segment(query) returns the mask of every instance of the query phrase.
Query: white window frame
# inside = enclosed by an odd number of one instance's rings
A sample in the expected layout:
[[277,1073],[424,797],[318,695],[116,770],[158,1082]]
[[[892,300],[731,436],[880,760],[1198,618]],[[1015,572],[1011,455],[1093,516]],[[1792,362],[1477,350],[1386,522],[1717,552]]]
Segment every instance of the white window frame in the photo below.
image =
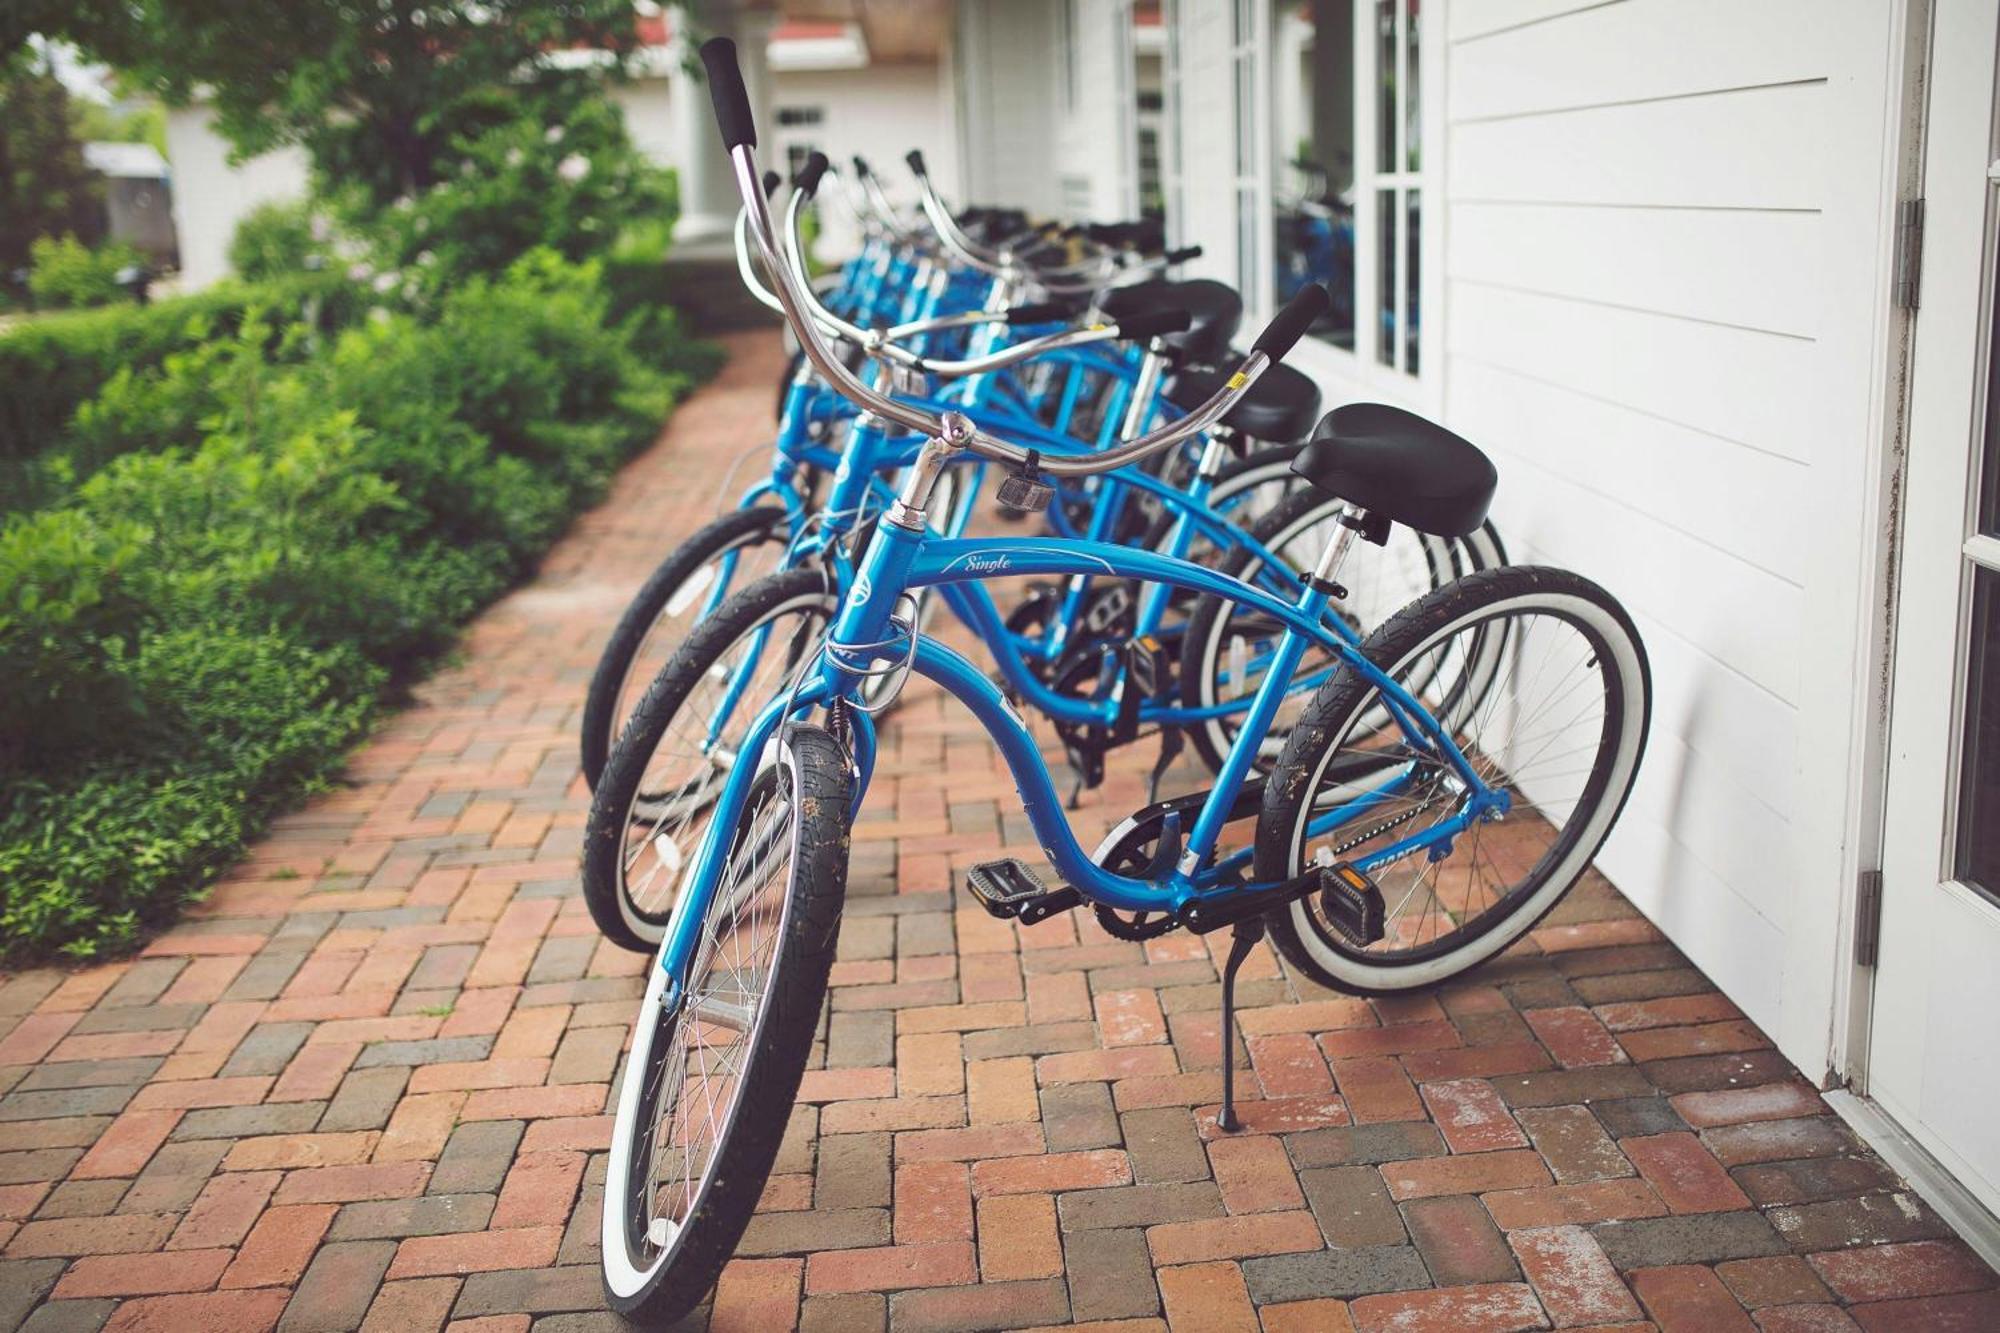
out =
[[[1348,350],[1312,337],[1302,339],[1287,361],[1315,377],[1435,414],[1443,402],[1444,232],[1446,224],[1444,102],[1445,6],[1451,0],[1426,0],[1419,13],[1421,171],[1381,172],[1377,165],[1379,114],[1376,102],[1374,0],[1354,0],[1355,58],[1366,63],[1353,81],[1356,308],[1355,348]],[[1414,375],[1378,359],[1381,239],[1378,194],[1402,186],[1421,190],[1421,234],[1418,244],[1420,325],[1418,336],[1419,371]],[[1276,274],[1270,271],[1274,217],[1275,164],[1270,146],[1273,116],[1268,73],[1274,32],[1270,0],[1233,0],[1255,6],[1258,86],[1265,93],[1254,102],[1260,173],[1256,193],[1257,269],[1246,260],[1239,265],[1247,307],[1254,322],[1271,317]],[[1399,292],[1399,328],[1405,301]],[[1408,86],[1399,71],[1398,90]],[[1399,43],[1399,61],[1407,48]]]
[[1185,245],[1184,149],[1182,135],[1183,68],[1180,33],[1182,0],[1162,0],[1162,20],[1165,30],[1165,48],[1162,55],[1162,106],[1159,123],[1159,142],[1161,189],[1168,237],[1174,247]]
[[1227,0],[1231,7],[1231,113],[1233,128],[1231,189],[1234,196],[1236,284],[1251,309],[1269,306],[1273,278],[1269,265],[1272,213],[1270,147],[1271,120],[1269,92],[1271,10],[1269,0]]

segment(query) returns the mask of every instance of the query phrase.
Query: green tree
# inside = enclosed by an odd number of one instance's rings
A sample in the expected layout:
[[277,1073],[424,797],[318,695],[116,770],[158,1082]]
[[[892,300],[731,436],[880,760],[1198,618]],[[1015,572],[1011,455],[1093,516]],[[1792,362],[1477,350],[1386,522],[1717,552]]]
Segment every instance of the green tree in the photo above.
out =
[[184,101],[204,87],[223,131],[246,156],[286,142],[304,146],[323,180],[363,188],[378,206],[428,189],[457,168],[451,145],[493,123],[493,90],[563,80],[548,58],[553,53],[585,49],[608,52],[615,65],[637,43],[631,0],[290,0],[277,10],[265,0],[135,0],[144,7],[144,37],[123,63],[169,100]]
[[73,135],[68,94],[38,54],[24,47],[0,56],[0,272],[11,272],[28,263],[30,246],[37,237],[69,233],[92,241],[103,231],[102,183],[84,162],[80,143]]

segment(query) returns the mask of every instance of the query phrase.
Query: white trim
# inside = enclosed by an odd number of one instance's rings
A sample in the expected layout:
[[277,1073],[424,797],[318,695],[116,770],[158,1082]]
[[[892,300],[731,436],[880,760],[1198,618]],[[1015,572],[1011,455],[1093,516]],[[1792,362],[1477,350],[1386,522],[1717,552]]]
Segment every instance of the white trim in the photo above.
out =
[[1828,1105],[1942,1217],[1958,1236],[1992,1267],[2000,1268],[2000,1218],[1986,1209],[1958,1180],[1955,1175],[1907,1133],[1874,1101],[1840,1089],[1823,1094]]

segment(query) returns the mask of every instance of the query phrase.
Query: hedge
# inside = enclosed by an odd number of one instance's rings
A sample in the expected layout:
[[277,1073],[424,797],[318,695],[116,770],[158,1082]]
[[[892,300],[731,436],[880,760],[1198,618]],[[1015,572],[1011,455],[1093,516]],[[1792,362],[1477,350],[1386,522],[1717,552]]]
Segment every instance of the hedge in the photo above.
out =
[[[40,321],[0,339],[0,366],[33,360],[62,369],[77,399],[65,413],[51,390],[13,420],[63,421],[62,448],[91,466],[67,495],[0,528],[0,953],[87,956],[126,945],[202,891],[272,813],[327,779],[382,699],[431,663],[467,617],[516,578],[658,424],[713,354],[678,331],[669,310],[617,308],[601,267],[535,250],[495,279],[465,282],[422,313],[370,311],[374,293],[332,280],[231,289],[195,314],[119,311]],[[317,321],[289,317],[304,289],[319,296]],[[106,370],[122,351],[138,364]]]
[[229,281],[192,296],[172,298],[149,306],[126,305],[46,314],[24,321],[0,337],[0,381],[8,390],[0,399],[0,459],[24,459],[46,450],[59,438],[79,405],[93,396],[120,370],[140,371],[158,366],[169,354],[232,335],[252,311],[279,308],[298,316],[310,310],[319,329],[329,333],[354,322],[372,303],[371,292],[332,273],[303,273],[257,285]]

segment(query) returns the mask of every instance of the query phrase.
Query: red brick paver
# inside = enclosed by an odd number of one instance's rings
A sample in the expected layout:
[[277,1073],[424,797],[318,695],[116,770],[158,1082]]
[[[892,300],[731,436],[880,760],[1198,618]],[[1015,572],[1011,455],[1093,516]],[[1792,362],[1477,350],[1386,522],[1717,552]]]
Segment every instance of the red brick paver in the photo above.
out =
[[[971,720],[915,685],[884,728],[879,772],[859,826],[830,1010],[763,1205],[696,1329],[953,1329],[1077,1325],[1136,1330],[1518,1329],[1589,1326],[1780,1329],[2000,1328],[1997,1280],[1836,1118],[1759,1033],[1601,879],[1590,877],[1527,942],[1439,994],[1371,1002],[1324,992],[1259,949],[1243,972],[1242,1136],[1220,1135],[1217,941],[1180,936],[1127,944],[1078,915],[1023,929],[987,918],[952,889],[964,868],[1001,847],[1036,854],[1006,776]],[[709,513],[730,462],[766,435],[778,344],[756,334],[526,585],[470,627],[460,657],[355,755],[339,789],[283,820],[181,925],[126,962],[0,977],[0,1333],[38,1312],[35,1327],[584,1333],[618,1326],[601,1309],[595,1254],[612,1087],[646,962],[600,943],[574,890],[585,799],[574,765],[576,712],[603,635],[653,561]],[[1122,753],[1075,817],[1086,843],[1141,801],[1150,754]]]

